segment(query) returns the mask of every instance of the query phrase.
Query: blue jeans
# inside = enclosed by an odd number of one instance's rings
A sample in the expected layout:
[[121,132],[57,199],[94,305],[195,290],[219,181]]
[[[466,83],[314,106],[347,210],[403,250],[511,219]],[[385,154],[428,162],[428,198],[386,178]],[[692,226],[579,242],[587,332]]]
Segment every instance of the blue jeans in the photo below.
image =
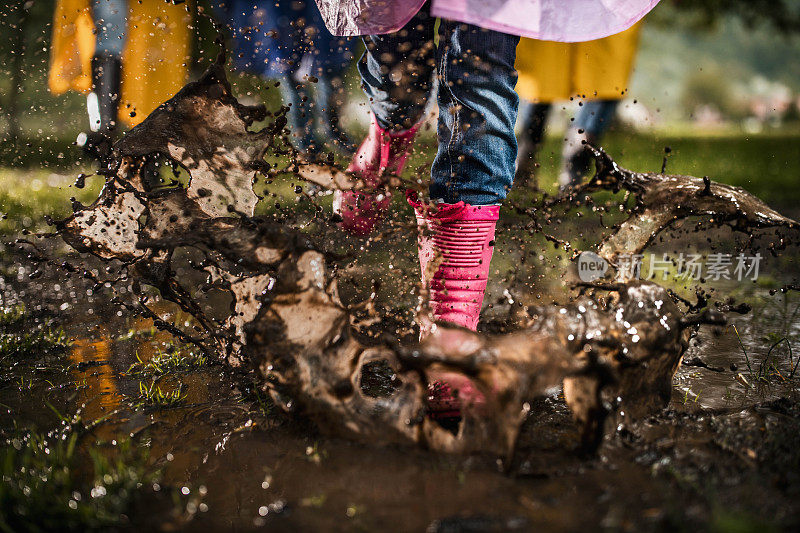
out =
[[592,137],[599,139],[606,131],[612,122],[620,101],[619,99],[591,100],[584,102],[576,115],[573,127],[583,130]]
[[[331,80],[341,76],[352,60],[349,39],[332,36],[325,27],[314,0],[214,0],[212,4],[221,19],[225,21],[231,33],[234,52],[231,56],[236,68],[270,79],[279,79],[282,99],[289,108],[287,115],[292,143],[296,149],[310,156],[318,156],[322,149],[332,144],[342,152],[353,152],[352,143],[339,126],[337,97]],[[319,137],[315,136],[315,119],[319,124]],[[307,75],[319,78],[317,83],[308,80]]]
[[97,32],[96,41],[96,55],[110,55],[116,57],[121,57],[124,49],[127,26],[128,0],[93,0],[92,7]]
[[380,125],[391,130],[408,129],[420,119],[430,92],[434,72],[438,77],[439,120],[437,129],[438,150],[431,169],[430,197],[451,204],[461,201],[474,205],[498,204],[505,198],[513,182],[517,146],[514,130],[519,99],[515,91],[517,75],[514,65],[519,37],[447,20],[440,22],[438,48],[433,45],[435,20],[424,7],[404,28],[393,34],[368,36],[364,38],[366,50],[359,64],[363,87]]
[[[289,106],[287,117],[291,133],[291,141],[295,148],[304,153],[313,156],[321,154],[323,148],[332,146],[339,150],[348,154],[354,152],[354,148],[348,136],[340,127],[339,110],[331,77],[320,69],[316,74],[317,83],[299,82],[289,75],[281,77],[280,89],[284,104]],[[319,127],[319,137],[315,136],[315,120]],[[309,93],[313,85],[314,94]]]

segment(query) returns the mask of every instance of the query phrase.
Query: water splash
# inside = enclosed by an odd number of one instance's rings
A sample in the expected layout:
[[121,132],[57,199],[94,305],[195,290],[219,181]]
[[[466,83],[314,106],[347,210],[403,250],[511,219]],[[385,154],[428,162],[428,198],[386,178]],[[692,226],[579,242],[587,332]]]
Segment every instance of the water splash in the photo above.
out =
[[[270,216],[255,216],[257,179],[286,173],[328,189],[364,188],[364,184],[333,166],[292,161],[284,168],[272,168],[264,156],[282,153],[280,138],[286,122],[280,113],[271,117],[263,106],[243,106],[234,98],[220,59],[197,81],[189,84],[114,145],[101,195],[91,206],[76,205],[74,215],[56,223],[58,234],[75,249],[118,264],[139,284],[148,285],[195,317],[198,325],[191,331],[157,315],[141,291],[137,310],[163,328],[234,365],[250,364],[264,378],[264,386],[285,409],[302,411],[328,431],[367,441],[417,444],[444,451],[487,450],[510,459],[531,401],[563,384],[566,401],[580,427],[584,448],[591,451],[601,442],[610,406],[637,417],[664,406],[669,398],[670,385],[693,330],[700,324],[725,322],[718,312],[685,317],[668,290],[654,283],[630,280],[612,269],[610,279],[592,285],[606,296],[580,298],[568,305],[530,308],[518,331],[493,337],[442,324],[421,344],[402,343],[389,333],[367,335],[364,328],[376,322],[368,302],[359,308],[342,305],[327,254],[307,236]],[[777,213],[744,190],[693,177],[636,173],[621,168],[600,150],[595,150],[598,174],[575,193],[626,189],[636,196],[636,207],[597,247],[599,255],[612,263],[620,253],[639,253],[663,230],[681,218],[701,215],[743,230],[758,227],[797,228],[797,223]],[[486,405],[466,404],[457,428],[446,428],[426,416],[427,384],[443,370],[470,380],[487,398]],[[162,159],[190,176],[186,187],[177,180],[155,186],[146,179],[146,164],[154,159]],[[377,363],[393,372],[393,386],[377,394],[368,389],[366,376]],[[227,313],[197,297],[212,292],[227,294]],[[398,177],[388,175],[382,188],[410,186]],[[254,132],[254,123],[267,120],[266,125]]]

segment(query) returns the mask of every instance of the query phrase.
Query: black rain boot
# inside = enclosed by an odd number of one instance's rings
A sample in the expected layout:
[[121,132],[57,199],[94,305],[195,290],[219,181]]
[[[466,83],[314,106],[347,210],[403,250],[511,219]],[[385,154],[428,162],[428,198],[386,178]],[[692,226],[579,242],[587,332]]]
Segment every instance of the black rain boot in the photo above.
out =
[[87,97],[87,109],[90,121],[90,131],[79,135],[77,144],[83,148],[86,153],[102,162],[110,154],[112,142],[112,136],[117,124],[117,115],[120,97],[121,75],[121,59],[117,56],[105,54],[98,54],[92,60],[92,72],[93,90]]
[[559,182],[560,190],[564,192],[580,184],[590,171],[592,161],[593,161],[592,153],[586,148],[586,144],[596,144],[598,140],[596,136],[573,127],[568,129],[563,147],[561,168],[559,174]]
[[516,162],[515,184],[519,186],[538,190],[538,179],[536,173],[538,167],[537,160],[537,155],[544,139],[547,118],[552,104],[538,104],[532,104],[524,123],[518,143],[518,152]]

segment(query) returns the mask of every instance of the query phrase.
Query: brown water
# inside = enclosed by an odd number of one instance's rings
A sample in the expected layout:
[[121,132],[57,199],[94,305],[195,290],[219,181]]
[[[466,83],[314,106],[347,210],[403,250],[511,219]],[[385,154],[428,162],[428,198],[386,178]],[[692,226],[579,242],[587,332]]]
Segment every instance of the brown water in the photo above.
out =
[[[164,468],[165,482],[203,496],[201,506],[191,506],[191,530],[249,530],[267,526],[272,530],[376,530],[421,531],[429,526],[444,531],[527,530],[540,527],[556,531],[583,529],[691,529],[725,524],[732,516],[750,523],[798,524],[797,492],[798,432],[800,425],[796,378],[790,378],[786,351],[775,365],[785,376],[746,387],[736,376],[742,374],[752,381],[746,361],[755,369],[770,346],[760,339],[767,334],[798,335],[800,299],[795,293],[772,295],[757,289],[751,296],[755,311],[733,321],[748,353],[747,359],[731,326],[716,334],[703,330],[686,356],[723,371],[684,365],[675,377],[672,403],[664,413],[625,428],[608,439],[595,460],[576,456],[577,429],[559,395],[537,400],[523,430],[522,445],[510,474],[501,471],[492,455],[451,456],[413,448],[360,444],[321,435],[309,421],[274,410],[266,413],[246,385],[251,377],[217,366],[169,375],[159,381],[166,390],[182,382],[188,397],[180,408],[137,410],[132,407],[140,379],[125,373],[137,356],[146,361],[162,344],[175,342],[167,334],[155,331],[148,320],[106,319],[102,303],[91,304],[102,320],[76,320],[86,316],[87,303],[81,296],[67,317],[75,341],[69,352],[69,370],[33,374],[27,387],[17,387],[7,375],[2,390],[2,424],[33,422],[42,427],[56,422],[44,399],[66,414],[80,409],[86,421],[112,415],[94,431],[100,441],[130,437],[151,451],[151,462]],[[72,286],[51,302],[61,301],[79,286]]]

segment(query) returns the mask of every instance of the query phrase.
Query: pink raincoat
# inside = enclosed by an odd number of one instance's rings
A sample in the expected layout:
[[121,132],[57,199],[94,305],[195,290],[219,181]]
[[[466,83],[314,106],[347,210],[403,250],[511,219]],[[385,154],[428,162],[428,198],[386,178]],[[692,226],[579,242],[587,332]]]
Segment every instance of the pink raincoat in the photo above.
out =
[[[628,28],[638,21],[657,4],[659,0],[432,0],[432,15],[467,23],[502,32],[536,39],[566,42],[576,42],[597,39],[618,33]],[[327,28],[335,35],[346,36],[388,33],[399,30],[420,10],[426,0],[316,0]]]

